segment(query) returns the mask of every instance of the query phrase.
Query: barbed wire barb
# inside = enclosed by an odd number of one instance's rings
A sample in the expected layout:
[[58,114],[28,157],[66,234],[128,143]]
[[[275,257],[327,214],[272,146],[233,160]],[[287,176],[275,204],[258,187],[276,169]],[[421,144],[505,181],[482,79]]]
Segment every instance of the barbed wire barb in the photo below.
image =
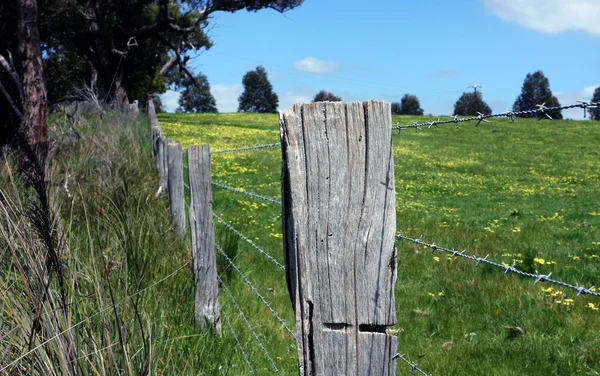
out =
[[411,368],[410,372],[418,372],[423,375],[426,376],[430,376],[418,367],[417,363],[409,361],[409,360],[405,358],[405,354],[403,354],[397,353],[392,359],[392,360],[396,359],[400,359],[402,360],[411,366]]

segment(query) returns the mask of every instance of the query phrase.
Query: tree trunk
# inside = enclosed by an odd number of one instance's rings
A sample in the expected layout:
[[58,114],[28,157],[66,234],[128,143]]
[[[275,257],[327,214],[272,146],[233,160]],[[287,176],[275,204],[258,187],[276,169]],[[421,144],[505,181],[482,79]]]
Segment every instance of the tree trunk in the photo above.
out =
[[37,158],[37,162],[43,168],[48,152],[47,107],[47,94],[43,74],[43,70],[38,23],[38,5],[36,0],[17,0],[18,17],[19,56],[22,63],[22,84],[24,93],[23,114],[20,125],[20,130]]

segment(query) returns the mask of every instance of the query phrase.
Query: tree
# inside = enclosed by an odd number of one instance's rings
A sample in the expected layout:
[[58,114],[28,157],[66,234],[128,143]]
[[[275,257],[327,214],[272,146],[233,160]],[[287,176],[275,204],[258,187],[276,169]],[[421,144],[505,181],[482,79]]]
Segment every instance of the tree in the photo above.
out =
[[[549,81],[540,69],[532,74],[528,73],[522,85],[521,93],[517,98],[513,106],[513,111],[517,112],[520,111],[533,110],[539,108],[535,105],[540,105],[544,104],[547,107],[559,107],[560,105],[559,100],[551,93]],[[563,119],[562,114],[560,110],[546,111],[554,119]],[[518,116],[525,117],[539,117],[539,114],[527,114]]]
[[198,73],[193,81],[187,76],[183,78],[181,86],[184,88],[178,101],[179,105],[177,112],[196,113],[214,113],[218,112],[216,105],[216,101],[210,91],[210,85],[206,76],[202,73]]
[[491,108],[483,100],[482,95],[480,91],[475,91],[471,92],[464,92],[454,105],[454,115],[469,116],[475,116],[479,113],[486,115],[492,114]]
[[401,104],[398,102],[392,102],[391,105],[391,113],[394,115],[399,115],[401,111]]
[[335,95],[330,92],[324,90],[320,90],[315,96],[312,102],[336,101],[341,101],[343,100],[339,97]]
[[[47,0],[38,2],[43,5],[40,21],[40,35],[45,57],[54,53],[53,49],[58,45],[88,62],[90,68],[97,79],[97,88],[101,98],[105,98],[116,107],[123,107],[135,90],[135,99],[144,100],[155,90],[166,91],[166,75],[175,67],[192,77],[187,67],[188,53],[210,48],[213,44],[205,32],[213,15],[218,12],[255,11],[267,8],[282,12],[292,9],[302,4],[302,0],[87,0]],[[16,9],[8,5],[0,7],[1,24],[16,19]],[[3,37],[12,33],[2,33]],[[3,0],[2,4],[12,2]]]
[[400,115],[409,115],[422,116],[424,112],[422,108],[420,108],[420,103],[418,97],[414,95],[409,94],[405,94],[401,99],[400,106]]
[[258,66],[256,70],[247,72],[244,76],[242,81],[244,89],[244,92],[239,96],[238,100],[239,104],[238,108],[238,112],[273,113],[277,112],[278,102],[278,97],[274,92],[271,84],[268,79],[266,70],[262,66]]
[[[595,120],[600,120],[600,108],[595,108],[597,109],[589,109],[590,119]],[[592,102],[596,103],[600,103],[600,86],[595,89],[592,100]]]

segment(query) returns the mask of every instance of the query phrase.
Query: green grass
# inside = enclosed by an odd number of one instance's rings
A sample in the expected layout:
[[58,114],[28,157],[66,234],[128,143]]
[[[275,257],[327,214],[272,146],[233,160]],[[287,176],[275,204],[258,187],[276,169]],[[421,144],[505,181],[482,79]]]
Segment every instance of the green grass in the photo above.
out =
[[[398,232],[440,245],[512,265],[522,270],[547,274],[559,280],[588,287],[600,284],[600,148],[600,125],[596,122],[550,121],[494,119],[491,124],[463,124],[457,129],[450,125],[418,132],[410,131],[394,132],[396,191]],[[598,375],[600,371],[600,322],[599,299],[592,297],[575,297],[576,292],[522,278],[464,260],[452,259],[403,242],[398,245],[399,274],[396,289],[397,325],[392,329],[399,337],[399,349],[427,372],[438,375],[468,375],[483,374],[506,375]],[[213,150],[279,141],[278,117],[274,115],[226,114],[188,115],[160,114],[159,119],[164,133],[185,145],[208,143]],[[214,210],[275,257],[282,262],[281,207],[214,187]],[[212,155],[213,181],[274,197],[280,197],[281,150],[276,148],[242,153]],[[285,373],[294,374],[296,365],[293,341],[235,273],[229,273],[228,284],[278,364]],[[232,249],[236,250],[236,262],[286,321],[293,324],[293,316],[283,273],[240,240]],[[221,294],[224,311],[232,318],[255,367],[269,373],[269,366],[224,294]],[[231,242],[228,230],[216,223],[217,241]],[[235,354],[236,374],[244,367],[242,358]],[[411,367],[399,362],[399,374],[407,374]],[[410,124],[414,118],[394,117],[394,121]],[[226,330],[222,339],[231,345],[230,335]]]

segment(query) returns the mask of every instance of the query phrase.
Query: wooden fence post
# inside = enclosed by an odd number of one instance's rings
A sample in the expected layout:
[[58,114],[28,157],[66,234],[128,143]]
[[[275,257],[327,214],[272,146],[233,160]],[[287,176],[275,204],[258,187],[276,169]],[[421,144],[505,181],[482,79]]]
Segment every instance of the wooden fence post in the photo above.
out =
[[386,327],[395,324],[395,309],[394,288],[397,272],[395,237],[396,226],[394,170],[391,134],[392,128],[390,104],[380,101],[369,101],[362,103],[323,102],[294,106],[281,114],[280,124],[283,159],[282,182],[284,250],[286,258],[286,277],[296,315],[300,375],[396,375],[395,356],[397,349],[397,337],[386,334]]
[[169,186],[168,183],[168,144],[173,142],[171,141],[173,140],[165,138],[163,135],[160,139],[159,151],[160,155],[160,165],[159,174],[162,190],[166,193],[168,193]]
[[161,132],[160,127],[152,127],[152,153],[157,170],[160,172],[160,161],[159,157],[160,153],[159,149],[162,136]]
[[185,204],[183,180],[183,154],[181,144],[169,143],[167,147],[168,169],[168,192],[172,221],[175,226],[176,230],[179,235],[184,236],[186,232],[185,217]]
[[212,212],[212,194],[210,156],[210,145],[188,146],[188,168],[191,197],[191,202],[189,212],[189,221],[192,237],[192,252],[194,279],[196,287],[195,302],[195,315],[196,323],[205,329],[212,327],[219,331],[221,330],[220,313],[220,307],[218,299],[217,268],[216,262],[214,226]]

